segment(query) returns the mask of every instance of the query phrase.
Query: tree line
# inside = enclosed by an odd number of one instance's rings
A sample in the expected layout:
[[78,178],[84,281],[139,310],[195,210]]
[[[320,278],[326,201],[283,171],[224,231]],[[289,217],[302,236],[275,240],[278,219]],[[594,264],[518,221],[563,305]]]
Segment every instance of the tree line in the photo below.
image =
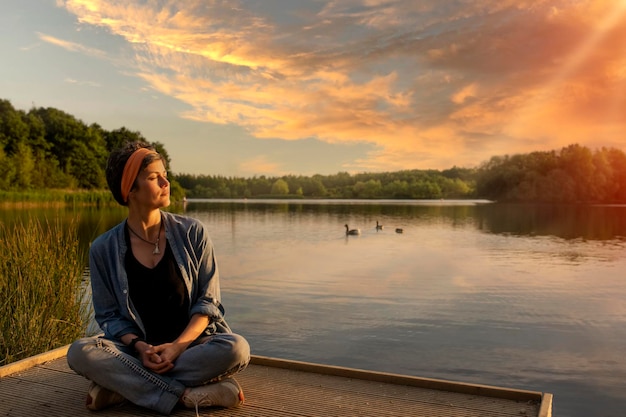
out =
[[[138,140],[147,141],[140,132],[132,131],[124,127],[110,131],[103,128],[95,123],[88,125],[70,114],[54,108],[34,107],[27,112],[14,108],[10,101],[0,99],[0,191],[23,191],[57,189],[74,190],[101,190],[107,187],[105,175],[106,160],[110,151],[120,146],[125,142]],[[153,142],[154,147],[163,155],[169,165],[170,157],[162,143]],[[177,193],[181,194],[182,190],[175,182],[172,188]]]
[[[422,199],[480,198],[501,201],[626,203],[626,154],[617,148],[603,148],[594,150],[574,144],[557,151],[535,152],[524,154],[496,156],[474,168],[455,167],[444,170],[406,170],[393,172],[352,174],[345,172],[329,175],[303,176],[299,175],[236,177],[171,173],[172,193],[175,198],[185,195],[190,198],[299,198]],[[101,190],[106,188],[104,170],[109,152],[128,141],[139,140],[147,141],[140,132],[132,131],[124,127],[109,131],[95,123],[88,125],[69,114],[54,108],[34,107],[28,111],[15,109],[9,101],[0,99],[0,191],[20,191],[53,189],[80,190]],[[168,153],[162,143],[152,142],[170,166],[171,161]]]
[[278,177],[266,176],[256,176],[249,178],[228,177],[217,175],[204,175],[176,174],[177,180],[186,191],[189,198],[247,198],[262,197],[276,198],[281,197],[367,199],[430,199],[453,198],[469,198],[473,196],[475,187],[473,178],[475,169],[455,168],[443,171],[429,170],[407,170],[395,172],[350,174],[346,172],[341,172],[331,175],[315,175],[311,176],[293,175],[286,175]]
[[463,168],[455,167],[445,170],[408,170],[395,172],[350,174],[343,172],[332,175],[315,175],[311,177],[290,175],[276,177],[256,176],[248,179],[222,176],[179,174],[175,176],[190,197],[201,198],[300,197],[313,198],[413,199],[479,198],[503,202],[579,203],[603,203],[626,204],[626,154],[621,150],[614,148],[603,148],[592,150],[574,143],[560,150],[540,151],[523,154],[495,156],[475,168]]
[[626,203],[626,154],[620,149],[603,147],[595,150],[576,144],[572,144],[557,151],[534,152],[510,156],[494,156],[476,170],[476,196],[499,201],[523,201],[553,203],[607,203],[622,204]]

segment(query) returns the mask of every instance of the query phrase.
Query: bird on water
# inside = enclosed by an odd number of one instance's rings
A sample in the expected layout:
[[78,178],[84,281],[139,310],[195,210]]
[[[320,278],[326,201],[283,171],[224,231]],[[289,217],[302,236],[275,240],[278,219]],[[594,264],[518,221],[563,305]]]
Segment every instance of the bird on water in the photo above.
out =
[[360,235],[361,233],[360,229],[350,229],[348,225],[349,224],[345,224],[346,231],[346,235]]
[[378,220],[377,222],[376,220],[376,230],[381,230],[383,229],[383,225],[379,224]]

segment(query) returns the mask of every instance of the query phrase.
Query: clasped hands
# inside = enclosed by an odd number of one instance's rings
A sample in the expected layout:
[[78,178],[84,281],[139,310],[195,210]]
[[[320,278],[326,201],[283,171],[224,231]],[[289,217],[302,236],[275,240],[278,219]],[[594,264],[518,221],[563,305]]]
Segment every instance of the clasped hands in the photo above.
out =
[[185,349],[185,347],[177,343],[166,343],[155,346],[142,341],[142,342],[137,343],[136,347],[144,367],[158,374],[163,374],[174,368],[175,361]]

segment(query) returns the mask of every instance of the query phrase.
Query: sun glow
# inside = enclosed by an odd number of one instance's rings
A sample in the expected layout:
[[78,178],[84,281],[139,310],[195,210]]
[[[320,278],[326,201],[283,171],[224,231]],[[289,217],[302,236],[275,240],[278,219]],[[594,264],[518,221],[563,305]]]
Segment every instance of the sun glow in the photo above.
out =
[[[587,4],[587,10],[578,10],[590,29],[589,33],[569,55],[564,58],[558,71],[541,86],[527,93],[527,102],[505,130],[512,135],[539,138],[543,136],[562,137],[564,142],[558,145],[565,145],[572,142],[589,140],[591,136],[610,138],[617,141],[616,132],[620,130],[615,121],[620,117],[620,111],[626,103],[624,99],[626,88],[626,60],[617,54],[624,45],[621,27],[626,23],[626,0],[615,2],[608,0],[602,0]],[[580,120],[578,116],[583,119],[597,117],[596,124],[589,124]],[[553,9],[549,18],[563,18],[558,10]],[[558,135],[559,130],[564,131],[569,130],[572,135]],[[606,94],[599,102],[594,101],[598,94]]]
[[605,17],[600,22],[597,28],[580,46],[570,57],[564,66],[562,71],[556,81],[560,78],[564,78],[582,64],[589,56],[594,49],[607,35],[614,28],[621,22],[626,12],[626,0],[620,2],[616,2],[614,7],[609,9]]

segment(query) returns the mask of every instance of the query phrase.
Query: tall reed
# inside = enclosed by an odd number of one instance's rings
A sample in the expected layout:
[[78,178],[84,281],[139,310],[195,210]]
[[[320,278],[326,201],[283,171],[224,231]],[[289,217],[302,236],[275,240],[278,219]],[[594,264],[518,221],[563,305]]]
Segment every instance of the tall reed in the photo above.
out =
[[61,190],[49,189],[47,190],[13,191],[8,191],[0,190],[0,205],[15,206],[26,206],[33,205],[43,206],[90,205],[100,207],[110,205],[117,205],[110,192],[106,189],[100,190]]
[[79,248],[76,220],[64,228],[60,221],[51,222],[31,219],[26,222],[19,222],[10,228],[0,224],[0,366],[5,364],[49,350],[69,343],[85,333],[90,311],[90,304],[85,302],[88,287],[83,281],[83,273],[86,263],[85,252]]

